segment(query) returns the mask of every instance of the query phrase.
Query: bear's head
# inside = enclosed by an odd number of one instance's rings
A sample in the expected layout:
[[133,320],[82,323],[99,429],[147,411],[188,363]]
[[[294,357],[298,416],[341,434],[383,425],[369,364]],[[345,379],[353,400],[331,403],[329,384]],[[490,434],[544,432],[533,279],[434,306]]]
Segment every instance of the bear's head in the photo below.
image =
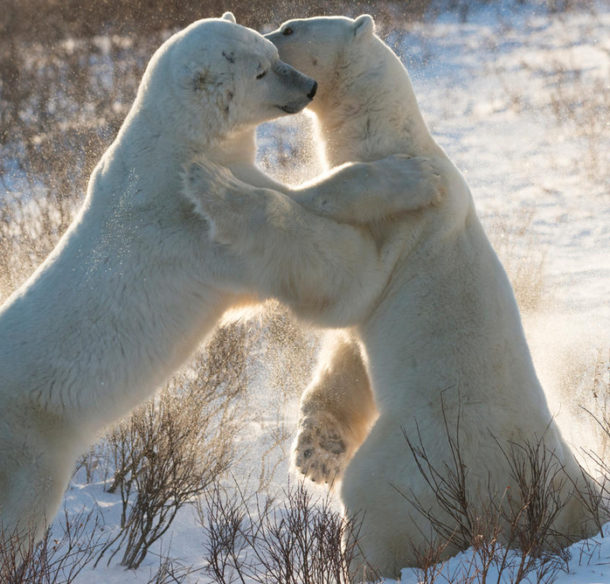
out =
[[304,73],[315,78],[319,84],[319,94],[315,106],[319,98],[332,92],[339,71],[349,69],[353,72],[354,65],[361,60],[360,56],[366,54],[371,42],[375,37],[375,23],[370,15],[364,14],[355,19],[339,16],[296,19],[285,22],[276,30],[264,36],[278,48],[280,58]]
[[236,24],[232,13],[226,13],[222,18],[197,21],[168,39],[157,51],[149,63],[139,91],[143,106],[164,123],[163,131],[206,144],[230,133],[284,115],[299,112],[309,104],[317,90],[317,83],[280,60],[276,47],[257,32]]

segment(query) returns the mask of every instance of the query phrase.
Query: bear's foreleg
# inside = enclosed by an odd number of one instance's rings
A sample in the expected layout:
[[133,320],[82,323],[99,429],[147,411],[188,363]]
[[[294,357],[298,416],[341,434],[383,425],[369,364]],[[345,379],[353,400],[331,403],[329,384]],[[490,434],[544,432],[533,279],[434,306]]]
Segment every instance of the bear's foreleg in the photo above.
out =
[[227,169],[209,162],[193,163],[186,173],[184,184],[185,195],[192,201],[195,211],[209,222],[211,239],[226,246],[244,260],[244,270],[235,280],[226,284],[237,292],[257,293],[264,298],[275,298],[289,305],[296,314],[322,326],[350,327],[362,321],[383,289],[400,252],[400,247],[390,253],[380,254],[376,242],[366,228],[338,223],[309,211],[288,196],[273,190],[253,187],[238,180]]
[[25,448],[18,452],[24,456],[24,460],[16,460],[10,457],[5,457],[5,467],[0,470],[0,546],[4,544],[18,548],[29,545],[42,537],[46,528],[56,514],[73,471],[73,458],[61,456],[50,456],[42,449],[33,451]]
[[440,203],[446,191],[443,181],[443,174],[435,159],[428,157],[409,157],[399,153],[374,162],[348,163],[335,169],[312,184],[302,187],[291,192],[293,198],[305,207],[321,215],[327,216],[344,223],[368,223],[389,218],[401,213],[415,211],[431,205]]

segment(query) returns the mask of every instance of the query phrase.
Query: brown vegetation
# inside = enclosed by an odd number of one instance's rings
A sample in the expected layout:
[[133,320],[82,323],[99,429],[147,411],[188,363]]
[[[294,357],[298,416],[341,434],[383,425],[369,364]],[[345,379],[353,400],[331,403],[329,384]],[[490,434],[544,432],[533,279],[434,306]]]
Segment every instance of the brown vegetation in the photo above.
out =
[[[342,544],[346,531],[357,532],[357,522],[346,522],[332,508],[329,499],[315,500],[302,483],[286,489],[283,502],[278,504],[272,497],[255,493],[249,500],[236,485],[228,489],[217,487],[207,494],[198,506],[199,518],[206,535],[205,556],[208,563],[207,571],[214,581],[221,584],[246,581],[263,584],[349,584],[349,565],[357,550],[356,544]],[[375,580],[375,572],[371,569],[371,580]]]
[[[166,531],[179,509],[205,494],[197,510],[208,541],[205,552],[210,574],[217,582],[231,582],[247,577],[263,582],[343,582],[353,549],[340,548],[341,537],[346,528],[327,500],[316,501],[300,486],[289,490],[283,505],[260,493],[250,498],[221,486],[221,478],[235,457],[233,440],[242,420],[239,413],[248,379],[247,362],[252,341],[238,324],[219,331],[209,347],[156,398],[125,421],[82,462],[90,481],[100,472],[109,477],[109,489],[119,493],[123,511],[121,524],[111,540],[101,538],[94,516],[65,517],[62,533],[48,532],[42,542],[19,555],[5,542],[0,549],[0,582],[28,583],[73,582],[79,573],[104,550],[108,557],[121,551],[124,566],[137,567],[153,542]],[[90,172],[115,135],[133,99],[141,75],[150,55],[170,31],[194,20],[233,9],[239,22],[258,28],[277,24],[288,17],[327,13],[357,14],[368,10],[381,20],[395,14],[404,22],[406,16],[420,13],[429,1],[396,4],[316,0],[279,3],[257,0],[240,4],[223,1],[181,2],[175,0],[78,2],[74,0],[6,0],[0,12],[0,210],[0,301],[19,285],[47,255],[71,221],[84,193]],[[548,532],[549,519],[563,503],[545,489],[556,469],[536,444],[507,451],[517,476],[539,477],[535,488],[525,479],[521,503],[509,518],[492,498],[485,514],[476,514],[465,498],[457,448],[455,473],[443,479],[428,465],[422,445],[411,444],[411,451],[439,494],[462,518],[459,534],[444,532],[445,540],[458,536],[475,550],[475,559],[464,582],[484,582],[489,570],[511,572],[515,583],[526,578],[545,583],[567,564],[564,552],[554,555],[538,549]],[[604,91],[582,91],[580,84],[571,92],[569,77],[559,65],[551,106],[558,123],[568,123],[586,136],[592,175],[599,176],[604,169],[599,137],[604,128],[599,114],[608,104]],[[527,238],[531,217],[518,228],[501,227],[499,244],[522,307],[536,308],[543,289],[543,253],[514,261],[514,238]],[[294,355],[312,355],[307,339],[281,315],[267,323],[269,337],[280,347],[289,347],[272,377],[274,390],[291,399],[300,391],[294,380],[304,376],[310,365]],[[423,582],[446,581],[438,561],[446,542],[434,542],[421,555]],[[190,570],[163,556],[153,582],[178,582]],[[605,519],[606,480],[600,479],[601,499],[594,493],[580,493],[590,503],[592,514]],[[610,395],[605,355],[595,371],[595,398]],[[519,551],[514,555],[497,538],[500,520],[514,527],[509,539]],[[283,448],[290,439],[290,429],[279,424],[280,431],[271,448]],[[605,459],[590,453],[602,476],[610,475]],[[264,459],[258,486],[268,485],[273,469],[266,469]],[[602,433],[608,434],[609,422],[606,410],[597,415]],[[583,93],[591,97],[584,102],[575,102]]]
[[197,498],[229,468],[235,456],[234,440],[243,419],[243,395],[248,385],[246,338],[243,330],[236,324],[218,330],[204,353],[200,353],[185,371],[177,375],[159,395],[140,408],[110,433],[108,440],[114,474],[107,491],[120,493],[122,504],[120,528],[116,536],[107,542],[99,557],[116,544],[108,562],[123,548],[121,564],[128,568],[136,569],[145,558],[151,545],[168,530],[180,509]]
[[63,522],[47,530],[42,540],[36,544],[31,536],[28,541],[0,532],[0,581],[4,584],[70,584],[76,581],[79,574],[93,561],[102,541],[102,534],[99,516],[92,512],[71,516],[64,510]]

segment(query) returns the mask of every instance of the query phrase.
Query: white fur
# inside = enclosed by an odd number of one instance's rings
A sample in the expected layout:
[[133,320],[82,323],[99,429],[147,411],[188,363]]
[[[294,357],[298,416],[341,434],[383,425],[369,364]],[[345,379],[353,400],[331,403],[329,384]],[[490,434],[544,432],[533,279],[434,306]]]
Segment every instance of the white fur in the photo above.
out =
[[107,426],[150,395],[187,358],[227,307],[248,299],[227,293],[220,284],[228,271],[243,270],[239,259],[229,260],[207,237],[207,225],[180,194],[183,168],[191,159],[222,150],[221,143],[237,131],[253,131],[256,124],[283,114],[278,107],[286,106],[295,111],[307,105],[314,82],[278,60],[276,48],[255,31],[236,25],[228,17],[198,21],[165,42],[153,56],[142,79],[135,101],[118,135],[93,172],[81,212],[52,253],[23,286],[12,295],[0,309],[0,526],[6,534],[31,528],[37,536],[55,514],[78,454]]
[[[0,526],[7,532],[31,528],[38,534],[54,516],[77,456],[102,429],[148,397],[189,356],[227,308],[253,299],[247,295],[227,292],[224,280],[250,270],[239,258],[230,256],[208,238],[208,225],[193,208],[193,202],[181,196],[183,168],[193,160],[209,158],[225,163],[248,182],[283,189],[323,214],[330,198],[340,200],[346,187],[356,218],[370,213],[365,188],[384,174],[401,175],[405,157],[395,156],[376,164],[349,165],[304,189],[289,191],[255,168],[255,124],[302,108],[309,102],[316,83],[280,61],[275,47],[254,31],[237,25],[231,12],[221,18],[198,21],[167,40],[153,56],[142,79],[135,102],[118,135],[93,172],[82,211],[53,252],[28,281],[0,309]],[[442,183],[433,164],[418,159],[404,173],[418,191],[416,206],[438,200]],[[343,252],[380,266],[375,242],[362,239],[360,228],[345,226],[342,231]],[[404,201],[396,199],[393,178],[386,183],[387,207],[375,206],[381,217],[404,209]],[[332,221],[317,217],[317,230]]]
[[[458,425],[461,454],[468,473],[468,495],[475,506],[491,493],[519,492],[499,447],[542,440],[569,478],[561,489],[568,502],[552,526],[563,535],[573,537],[591,533],[581,502],[570,494],[572,482],[582,481],[579,467],[553,421],[531,360],[510,283],[478,220],[469,188],[463,177],[432,138],[422,118],[406,70],[387,46],[373,33],[372,18],[364,16],[354,21],[346,18],[319,18],[290,21],[268,36],[278,47],[282,58],[318,79],[320,86],[311,108],[316,112],[331,165],[351,160],[369,161],[399,153],[433,160],[449,190],[439,203],[416,209],[397,220],[377,222],[362,232],[363,242],[371,238],[379,247],[384,269],[375,269],[364,257],[359,264],[339,242],[345,226],[338,224],[322,231],[311,229],[312,214],[279,193],[250,189],[223,176],[225,190],[202,192],[200,210],[213,222],[221,240],[257,268],[255,282],[241,277],[239,283],[288,303],[299,315],[325,326],[353,326],[365,349],[377,412],[372,404],[352,338],[340,341],[302,404],[301,438],[307,432],[308,443],[296,442],[302,456],[307,448],[318,449],[319,463],[328,463],[315,429],[331,443],[325,454],[339,453],[338,468],[344,461],[339,456],[358,447],[358,436],[379,416],[346,468],[340,492],[347,515],[362,517],[359,541],[360,556],[351,568],[363,578],[365,559],[388,577],[396,577],[403,566],[413,565],[432,532],[430,523],[405,499],[406,495],[451,525],[431,489],[417,470],[403,434],[417,445],[420,439],[432,464],[439,472],[452,463],[447,433],[455,439]],[[248,209],[248,218],[237,227],[233,205],[239,191],[241,213]],[[314,479],[325,474],[303,464],[302,468]],[[332,247],[337,258],[330,264],[324,250]],[[355,391],[349,392],[349,375]],[[444,555],[456,552],[450,545]]]

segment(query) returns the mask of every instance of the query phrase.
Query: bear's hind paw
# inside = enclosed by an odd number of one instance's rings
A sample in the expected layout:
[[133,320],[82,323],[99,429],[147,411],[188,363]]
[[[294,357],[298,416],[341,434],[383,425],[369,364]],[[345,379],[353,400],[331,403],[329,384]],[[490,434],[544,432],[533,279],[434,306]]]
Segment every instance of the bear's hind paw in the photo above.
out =
[[299,429],[293,454],[295,467],[306,477],[315,482],[332,484],[340,478],[348,462],[348,447],[347,442],[343,436],[338,422],[329,413],[318,416],[309,416],[299,421]]

